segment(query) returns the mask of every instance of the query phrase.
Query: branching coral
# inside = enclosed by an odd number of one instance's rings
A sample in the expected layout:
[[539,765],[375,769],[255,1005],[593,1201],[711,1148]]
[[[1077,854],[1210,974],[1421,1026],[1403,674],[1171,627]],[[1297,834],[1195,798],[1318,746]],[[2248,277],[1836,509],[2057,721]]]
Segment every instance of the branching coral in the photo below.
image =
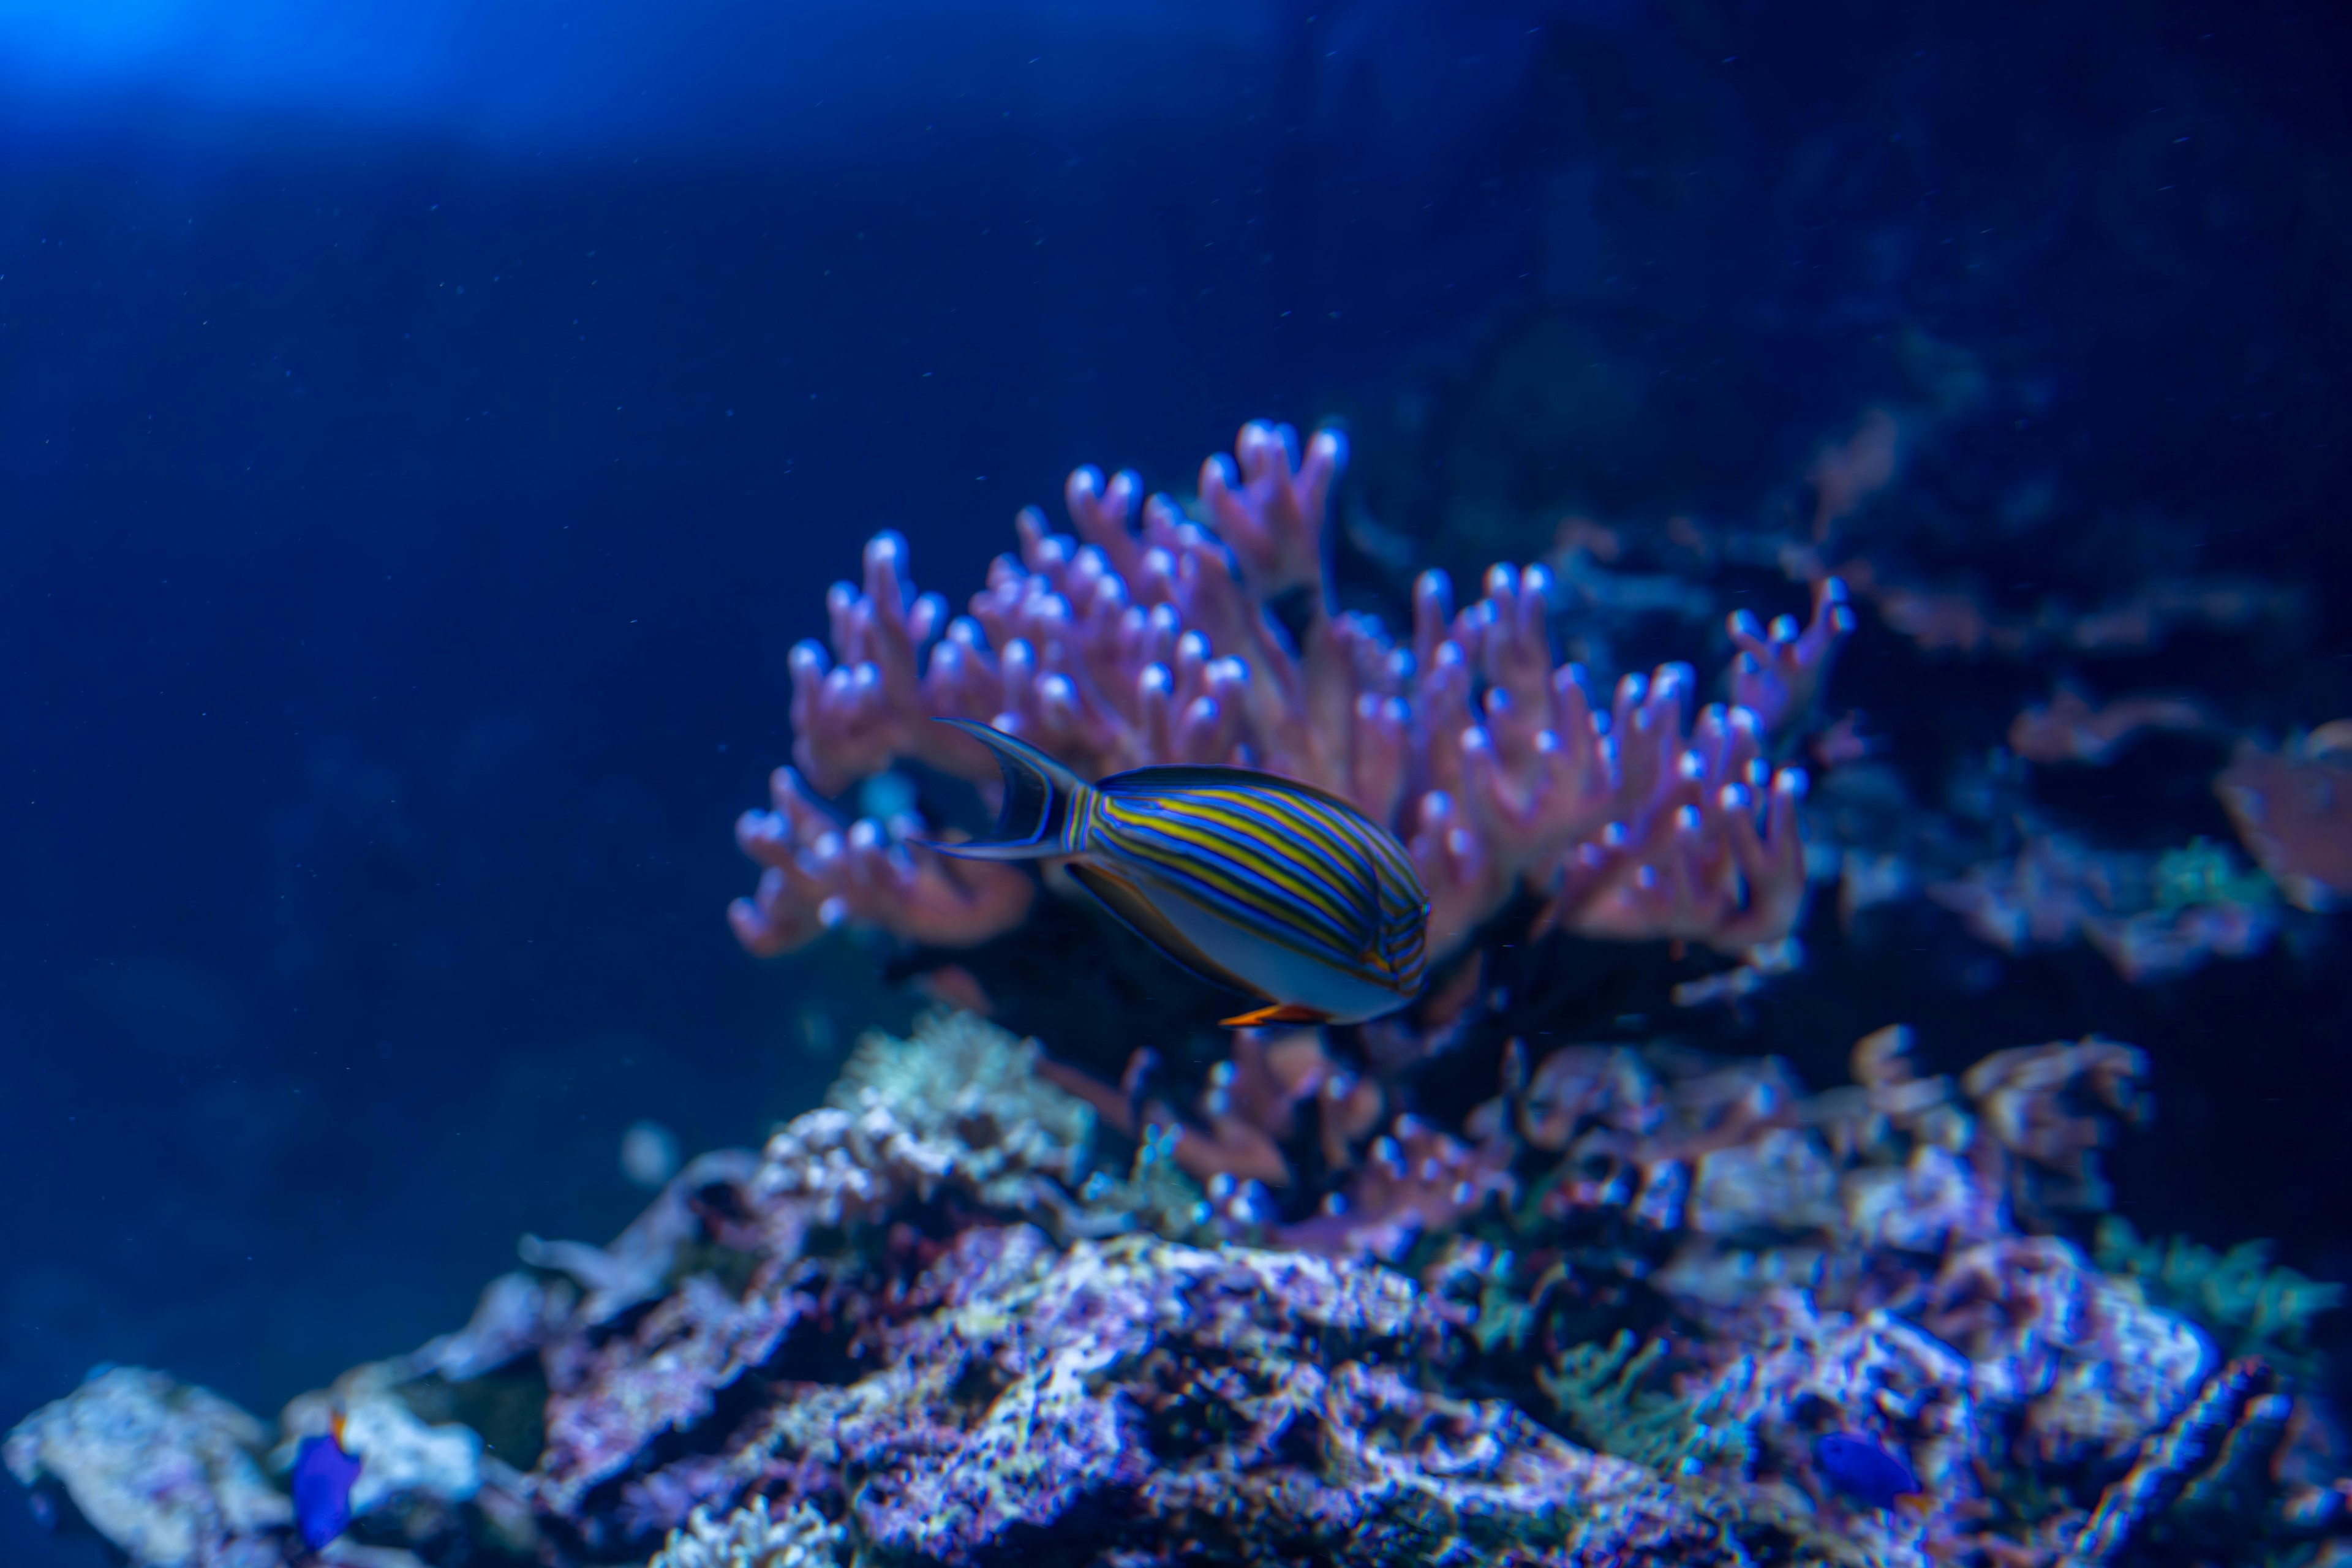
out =
[[[1954,571],[1957,516],[1897,482],[1908,451],[1931,447],[1943,416],[1926,408],[1869,408],[1846,437],[1823,444],[1800,493],[1745,521],[1674,515],[1659,522],[1572,517],[1559,523],[1550,563],[1585,614],[1566,621],[1575,645],[1599,657],[1616,641],[1652,636],[1661,616],[1700,621],[1774,572],[1822,592],[1840,583],[1841,617],[1858,612],[1929,653],[2084,665],[2099,658],[2149,652],[2184,631],[2286,648],[2308,640],[2304,591],[2240,575],[2189,574],[2196,529],[2143,519],[2132,525],[2169,567],[2136,583],[2115,581],[2107,553],[2076,549],[2071,573],[2031,573],[1997,593],[1978,571]],[[2052,814],[1987,810],[1968,764],[1946,773],[1937,806],[1905,805],[1898,831],[1851,835],[1833,811],[1809,812],[1816,879],[1836,863],[1846,924],[1863,908],[1924,891],[1960,913],[1972,932],[2011,954],[2086,940],[2134,984],[2166,981],[2213,959],[2247,957],[2266,948],[2282,925],[2273,895],[2234,878],[2196,900],[2151,900],[2148,885],[2160,872],[2139,822],[2052,820]],[[2217,784],[2249,849],[2294,905],[2318,910],[2352,891],[2352,839],[2340,822],[2347,746],[2339,723],[2273,750],[2250,741]],[[2016,713],[2000,760],[2048,765],[2110,763],[2153,732],[2185,737],[2171,759],[2227,738],[2233,701],[2210,660],[2193,690],[2126,693],[2101,703],[2060,672],[2050,699]],[[1832,774],[1897,743],[1852,711],[1806,736],[1804,752]],[[1732,972],[1687,984],[1678,1005],[1739,998],[1761,975]],[[1733,698],[1777,724],[1770,692],[1734,675]],[[1890,701],[1911,707],[1932,678],[1916,674]],[[1758,626],[1733,632],[1747,670]],[[1786,625],[1778,628],[1792,649],[1809,639]]]
[[2352,894],[2352,721],[2339,720],[2318,728],[2281,751],[2270,751],[2250,741],[2241,744],[2231,765],[2214,784],[2250,852],[2299,908],[2320,910]]
[[2117,1557],[2139,1529],[2164,1508],[2208,1465],[2226,1465],[2231,1442],[2250,1415],[2275,1425],[2281,1414],[2271,1409],[2273,1375],[2260,1361],[2240,1361],[2221,1369],[2166,1429],[2149,1436],[2139,1447],[2132,1468],[2103,1494],[2095,1510],[2073,1539],[2063,1561],[2063,1568],[2099,1568]]
[[1706,1387],[1695,1394],[1680,1395],[1643,1386],[1667,1348],[1661,1338],[1638,1344],[1631,1331],[1622,1331],[1612,1341],[1579,1345],[1562,1353],[1552,1369],[1535,1374],[1539,1387],[1574,1423],[1579,1433],[1596,1448],[1633,1461],[1664,1476],[1680,1476],[1721,1468],[1737,1477],[1744,1471],[1750,1450],[1746,1424],[1726,1416],[1732,1391],[1726,1385]]
[[2094,1106],[2136,1121],[2146,1116],[2147,1056],[2136,1047],[2094,1037],[2074,1044],[2061,1042],[1995,1052],[1969,1068],[1959,1082],[1981,1117],[1988,1145],[2008,1156],[2011,1203],[2032,1217],[2056,1210],[2099,1210],[2108,1204],[2108,1191],[2097,1169],[2095,1152],[2106,1138],[2107,1127]]
[[1508,1169],[1512,1152],[1505,1140],[1490,1139],[1471,1147],[1409,1115],[1395,1120],[1392,1132],[1373,1141],[1368,1158],[1341,1194],[1333,1194],[1322,1216],[1286,1229],[1282,1235],[1293,1244],[1344,1254],[1397,1258],[1422,1235],[1447,1230],[1496,1198],[1508,1199],[1517,1187]]
[[794,771],[777,773],[772,809],[746,816],[738,838],[765,868],[757,895],[734,906],[737,934],[756,952],[787,952],[846,920],[877,925],[914,942],[967,946],[1021,920],[1029,882],[1001,868],[950,868],[912,840],[914,824],[866,819],[845,828],[814,797],[906,760],[983,784],[993,776],[980,749],[930,718],[976,718],[1024,736],[1091,777],[1153,763],[1237,763],[1282,773],[1344,795],[1409,844],[1432,896],[1434,946],[1455,948],[1521,884],[1552,898],[1554,921],[1601,937],[1673,936],[1737,952],[1788,934],[1805,890],[1796,816],[1803,778],[1766,760],[1769,735],[1806,708],[1852,618],[1834,580],[1821,584],[1810,626],[1734,617],[1731,704],[1690,716],[1696,683],[1682,665],[1626,678],[1605,703],[1551,648],[1549,573],[1495,567],[1479,601],[1456,614],[1443,574],[1427,574],[1415,589],[1411,640],[1399,644],[1373,619],[1333,612],[1320,541],[1328,495],[1345,461],[1345,444],[1327,430],[1300,447],[1289,429],[1255,422],[1202,470],[1198,522],[1131,475],[1078,469],[1065,493],[1075,534],[1055,535],[1034,509],[1019,518],[1019,554],[999,558],[961,618],[907,582],[904,541],[885,533],[867,547],[864,584],[831,591],[831,650],[806,643],[793,654]]
[[2107,958],[2126,979],[2135,983],[2179,976],[2214,957],[2242,957],[2267,947],[2277,929],[2276,892],[2264,879],[2231,866],[2226,852],[2201,840],[2162,855],[2095,849],[2063,834],[2030,836],[2011,860],[1979,863],[1959,877],[1927,887],[1929,898],[1958,914],[1974,936],[2012,955],[2084,939]]
[[673,1531],[648,1568],[836,1568],[844,1560],[845,1532],[803,1503],[772,1514],[765,1498],[761,1498],[715,1521],[705,1509],[696,1509],[684,1527]]
[[2341,1305],[2347,1290],[2342,1284],[2315,1280],[2293,1268],[2271,1264],[2269,1243],[2251,1240],[2222,1253],[2183,1237],[2143,1241],[2127,1220],[2112,1214],[2102,1218],[2096,1235],[2096,1257],[2103,1269],[2138,1279],[2156,1301],[2189,1314],[2215,1334],[2233,1340],[2237,1354],[2255,1354],[2303,1349],[2311,1320]]
[[908,942],[966,946],[1018,922],[1029,908],[1035,884],[1012,867],[944,858],[908,841],[919,824],[908,816],[886,823],[865,817],[844,830],[790,767],[772,777],[772,811],[747,815],[738,823],[738,844],[764,868],[754,896],[730,905],[730,921],[746,949],[765,956],[795,949],[848,920],[876,925]]
[[1474,1132],[1515,1125],[1524,1146],[1565,1155],[1530,1185],[1517,1213],[1522,1225],[1615,1212],[1649,1229],[1733,1237],[1818,1231],[1916,1250],[1997,1232],[2003,1203],[2035,1219],[2103,1201],[2095,1154],[2105,1124],[2078,1100],[2137,1116],[2145,1060],[2134,1047],[2097,1039],[1995,1052],[1958,1080],[1916,1078],[1907,1058],[1907,1031],[1894,1028],[1867,1037],[1854,1052],[1860,1088],[1807,1098],[1783,1063],[1614,1047],[1561,1047],[1529,1070],[1507,1058],[1500,1096],[1471,1118]]
[[2032,705],[2019,712],[2006,735],[2011,749],[2029,761],[2042,764],[2105,763],[2138,736],[2153,731],[2200,732],[2213,728],[2213,720],[2199,704],[2186,700],[2151,695],[2126,697],[2100,706],[2075,687],[2061,684],[2046,704]]
[[913,1037],[903,1042],[875,1032],[860,1039],[829,1097],[827,1110],[797,1120],[772,1139],[759,1182],[763,1194],[814,1200],[815,1212],[828,1223],[868,1215],[908,1195],[924,1197],[950,1182],[982,1203],[1015,1211],[1036,1208],[1045,1194],[1076,1185],[1096,1118],[1088,1106],[1037,1076],[1038,1047],[967,1014],[934,1014],[919,1019]]
[[1168,1131],[1175,1163],[1198,1179],[1286,1185],[1293,1175],[1281,1148],[1311,1117],[1320,1133],[1320,1155],[1330,1165],[1345,1164],[1350,1145],[1370,1135],[1384,1116],[1387,1100],[1379,1084],[1335,1062],[1318,1031],[1242,1030],[1234,1035],[1230,1057],[1212,1068],[1190,1125],[1164,1100],[1144,1093],[1154,1061],[1149,1052],[1138,1051],[1117,1089],[1080,1070],[1049,1061],[1040,1066],[1044,1077],[1087,1100],[1108,1126],[1131,1138],[1156,1125]]
[[2114,656],[2152,649],[2181,627],[2239,629],[2297,615],[2303,602],[2294,591],[2244,579],[2152,578],[2087,610],[2051,597],[2028,613],[2004,612],[1970,587],[1916,584],[1858,556],[1844,560],[1835,567],[1859,596],[1874,605],[1887,626],[1931,653],[2021,658],[2054,652]]

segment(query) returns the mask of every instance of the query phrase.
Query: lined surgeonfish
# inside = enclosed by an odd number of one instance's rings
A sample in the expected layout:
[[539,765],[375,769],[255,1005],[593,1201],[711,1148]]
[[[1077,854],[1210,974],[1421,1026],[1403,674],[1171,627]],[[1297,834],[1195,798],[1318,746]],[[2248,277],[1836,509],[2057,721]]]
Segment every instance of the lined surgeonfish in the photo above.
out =
[[990,860],[1055,859],[1125,924],[1199,976],[1266,1004],[1225,1024],[1358,1022],[1394,1011],[1413,998],[1423,979],[1428,897],[1407,854],[1391,835],[1345,801],[1313,786],[1254,770],[1207,765],[1148,767],[1088,784],[1030,744],[980,722],[943,718],[991,749],[1004,773],[1004,802],[994,838],[929,846],[944,855]]

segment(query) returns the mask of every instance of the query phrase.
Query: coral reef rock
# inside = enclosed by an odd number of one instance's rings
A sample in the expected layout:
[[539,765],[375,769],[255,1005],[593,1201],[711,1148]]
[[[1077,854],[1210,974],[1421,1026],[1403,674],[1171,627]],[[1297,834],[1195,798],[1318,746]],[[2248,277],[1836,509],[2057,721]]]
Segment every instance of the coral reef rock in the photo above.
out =
[[[1811,1095],[1779,1060],[1710,1057],[1677,1046],[1565,1046],[1530,1066],[1516,1048],[1460,1140],[1405,1115],[1333,1157],[1359,1160],[1358,1202],[1288,1224],[1184,1173],[1178,1128],[1139,1128],[1063,1087],[1037,1047],[970,1016],[929,1015],[908,1040],[864,1039],[826,1102],[778,1130],[761,1154],[723,1150],[691,1162],[614,1244],[532,1243],[533,1267],[493,1282],[467,1327],[288,1405],[278,1450],[337,1415],[369,1470],[353,1531],[328,1557],[352,1564],[541,1568],[981,1568],[1022,1560],[1090,1568],[1434,1563],[1488,1568],[2112,1563],[2180,1568],[2210,1560],[2340,1561],[2352,1529],[2303,1327],[2335,1294],[2250,1252],[2158,1249],[2110,1224],[2095,1262],[2063,1233],[2103,1198],[2095,1154],[2111,1120],[2142,1109],[2140,1053],[2100,1038],[2000,1051],[1955,1079],[1918,1074],[1906,1030],[1879,1030],[1853,1049],[1854,1086]],[[298,1561],[263,1425],[203,1391],[119,1368],[26,1419],[7,1440],[7,1463],[53,1518],[83,1520],[142,1568],[268,1568]],[[1926,1483],[1916,1509],[1861,1507],[1821,1474],[1819,1440],[1841,1432],[1897,1454]]]
[[179,1384],[161,1373],[131,1367],[100,1369],[74,1393],[27,1417],[8,1436],[4,1455],[10,1471],[39,1498],[47,1486],[59,1487],[83,1520],[141,1568],[256,1568],[280,1561],[268,1533],[292,1521],[291,1502],[264,1477],[260,1456],[268,1437],[257,1418],[204,1389]]

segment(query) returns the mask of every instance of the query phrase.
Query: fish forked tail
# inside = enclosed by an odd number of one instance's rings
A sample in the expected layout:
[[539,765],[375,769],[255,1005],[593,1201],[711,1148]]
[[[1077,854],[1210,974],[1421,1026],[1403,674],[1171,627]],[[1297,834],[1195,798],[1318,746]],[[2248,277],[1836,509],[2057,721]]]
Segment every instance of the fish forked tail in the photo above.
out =
[[940,854],[960,858],[999,861],[1034,859],[1075,853],[1081,847],[1076,841],[1085,803],[1094,787],[1035,747],[991,726],[974,721],[944,717],[934,720],[962,731],[991,750],[1003,774],[1004,796],[996,829],[991,837],[955,843],[927,841],[927,847]]

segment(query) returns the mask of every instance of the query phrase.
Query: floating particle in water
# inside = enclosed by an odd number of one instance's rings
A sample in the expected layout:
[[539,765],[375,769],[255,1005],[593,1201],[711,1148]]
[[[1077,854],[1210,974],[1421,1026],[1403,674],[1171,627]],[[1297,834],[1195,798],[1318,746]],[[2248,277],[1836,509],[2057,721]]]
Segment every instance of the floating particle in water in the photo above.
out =
[[632,1183],[646,1189],[657,1188],[666,1184],[680,1166],[680,1149],[675,1134],[659,1123],[647,1119],[632,1123],[623,1133],[620,1149],[620,1162],[623,1172]]
[[820,1008],[809,1007],[800,1011],[795,1018],[796,1032],[804,1053],[817,1059],[830,1059],[835,1054],[838,1040],[836,1026],[830,1014]]

